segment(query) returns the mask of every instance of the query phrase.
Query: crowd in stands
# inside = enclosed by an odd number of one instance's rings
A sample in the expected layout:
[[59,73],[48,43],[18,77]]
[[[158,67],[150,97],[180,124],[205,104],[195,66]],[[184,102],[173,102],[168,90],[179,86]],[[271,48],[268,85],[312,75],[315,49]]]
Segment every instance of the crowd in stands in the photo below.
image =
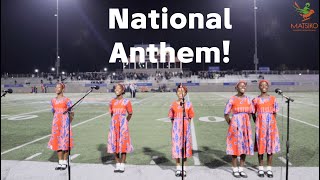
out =
[[[99,83],[106,80],[111,80],[111,82],[127,80],[154,80],[160,82],[163,80],[169,80],[173,78],[181,78],[179,79],[187,78],[191,78],[192,72],[187,70],[181,71],[169,72],[171,71],[156,71],[156,69],[153,73],[131,72],[124,72],[120,71],[112,72],[89,72],[67,73],[63,74],[61,78],[62,82],[70,80],[73,81],[89,80],[93,83]],[[217,79],[225,77],[225,75],[239,75],[245,78],[247,78],[253,74],[254,74],[254,71],[246,71],[248,70],[240,71],[235,71],[229,70],[231,71],[217,71],[213,72],[207,71],[198,71],[197,75],[199,79]],[[35,77],[43,79],[47,83],[54,84],[57,79],[58,79],[55,75],[55,73],[46,73],[42,72],[37,74],[33,73],[34,74],[13,74],[3,73],[1,77],[5,79],[20,78],[35,78]],[[269,73],[259,73],[258,79],[264,79],[264,74],[280,74],[278,75],[287,74],[319,74],[319,71],[273,71]],[[20,83],[15,80],[11,81],[16,85]],[[23,83],[29,84],[25,80]]]
[[[245,78],[248,78],[250,74],[251,73],[249,73],[245,71],[218,71],[214,72],[206,71],[199,71],[198,74],[198,78],[201,79],[217,79],[225,77],[225,75],[239,75]],[[264,79],[264,76],[261,74],[260,73],[258,79]]]
[[149,75],[145,73],[135,73],[131,72],[129,73],[125,73],[125,77],[130,80],[147,80],[149,79]]
[[86,73],[70,73],[70,79],[73,80],[100,80],[102,81],[107,79],[108,74],[106,73],[89,72],[84,72]]
[[225,74],[227,73],[223,72],[215,72],[203,71],[199,71],[198,74],[198,78],[201,79],[218,79],[222,77],[225,77]]
[[164,79],[168,80],[172,78],[178,78],[182,79],[183,78],[187,78],[191,77],[192,73],[191,71],[187,71],[183,72],[184,71],[178,72],[169,72],[165,71],[165,72],[156,71],[155,76],[154,74],[155,80],[160,81]]

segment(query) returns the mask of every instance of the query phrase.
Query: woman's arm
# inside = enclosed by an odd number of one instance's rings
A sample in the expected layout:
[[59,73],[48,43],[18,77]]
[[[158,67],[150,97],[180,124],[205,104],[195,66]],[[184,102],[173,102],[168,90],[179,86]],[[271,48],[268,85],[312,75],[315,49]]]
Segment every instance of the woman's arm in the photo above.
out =
[[128,112],[127,121],[129,122],[132,116],[133,112],[132,105],[130,101],[129,101],[126,106],[127,114]]
[[227,123],[230,125],[230,121],[231,121],[229,114],[225,114],[224,117]]
[[132,112],[131,114],[128,114],[127,119],[127,121],[131,121],[130,120],[132,116]]
[[71,123],[73,121],[74,117],[74,112],[73,111],[69,113],[70,121]]

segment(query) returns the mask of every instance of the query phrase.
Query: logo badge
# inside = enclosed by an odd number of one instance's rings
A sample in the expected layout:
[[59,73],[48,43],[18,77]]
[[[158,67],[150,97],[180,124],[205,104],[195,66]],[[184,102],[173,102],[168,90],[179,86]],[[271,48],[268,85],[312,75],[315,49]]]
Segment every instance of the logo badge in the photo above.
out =
[[[298,15],[300,22],[296,23],[291,23],[291,27],[290,25],[292,31],[315,31],[318,29],[319,25],[317,22],[312,19],[313,16],[316,12],[316,10],[311,7],[311,3],[310,2],[306,2],[303,6],[303,4],[299,4],[295,1],[293,4],[293,8],[295,9],[297,15]],[[315,22],[312,22],[313,21]]]

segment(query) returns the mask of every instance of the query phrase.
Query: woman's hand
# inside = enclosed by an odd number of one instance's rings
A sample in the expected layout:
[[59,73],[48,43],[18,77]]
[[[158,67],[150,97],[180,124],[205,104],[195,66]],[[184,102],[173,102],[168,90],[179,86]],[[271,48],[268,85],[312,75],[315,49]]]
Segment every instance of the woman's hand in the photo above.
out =
[[70,118],[70,122],[72,122],[74,118],[74,112],[70,112],[69,116]]
[[128,123],[129,122],[132,116],[132,114],[128,114],[127,119]]
[[231,120],[228,114],[225,114],[225,119],[228,124],[229,126],[231,121]]

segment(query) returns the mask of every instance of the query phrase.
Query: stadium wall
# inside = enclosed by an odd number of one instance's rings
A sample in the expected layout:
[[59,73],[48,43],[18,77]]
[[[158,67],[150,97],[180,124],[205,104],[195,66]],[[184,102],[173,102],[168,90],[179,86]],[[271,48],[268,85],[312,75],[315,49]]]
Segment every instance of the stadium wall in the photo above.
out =
[[[315,81],[293,81],[281,82],[271,81],[270,91],[274,91],[277,87],[286,92],[319,92],[319,79]],[[231,92],[235,91],[234,87],[236,82],[224,82],[220,83],[182,83],[187,86],[190,92]],[[113,87],[115,83],[93,84],[82,83],[76,82],[70,82],[66,84],[66,88],[65,92],[72,93],[83,93],[89,90],[90,86],[99,85],[101,89],[93,91],[101,93],[112,92]],[[175,90],[177,84],[181,83],[183,82],[169,82],[165,83],[149,82],[148,83],[144,82],[137,86],[140,91],[152,92],[150,91],[157,91],[161,86],[165,85],[168,90],[173,91]],[[41,84],[31,84],[33,85],[20,84],[16,85],[8,84],[7,85],[5,81],[1,81],[1,90],[12,88],[15,93],[32,93],[32,87],[35,86],[37,87],[37,92],[41,94]],[[257,82],[248,82],[247,91],[250,92],[254,92],[259,91]],[[47,88],[47,93],[54,93],[55,89],[54,84]],[[129,80],[124,83],[131,83]]]

